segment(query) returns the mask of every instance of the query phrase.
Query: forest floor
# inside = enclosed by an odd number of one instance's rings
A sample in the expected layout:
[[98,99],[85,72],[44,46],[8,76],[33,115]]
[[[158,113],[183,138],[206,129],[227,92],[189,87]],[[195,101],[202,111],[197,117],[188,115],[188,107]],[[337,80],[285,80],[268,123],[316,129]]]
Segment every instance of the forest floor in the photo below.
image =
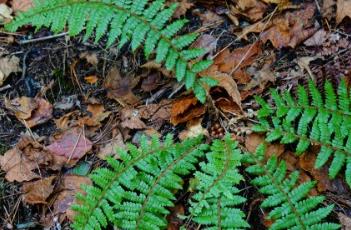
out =
[[[177,140],[202,134],[209,139],[222,137],[228,132],[239,141],[242,148],[253,150],[265,137],[250,132],[250,127],[255,123],[258,106],[255,102],[254,96],[270,97],[269,88],[276,88],[281,91],[295,92],[299,84],[306,86],[309,80],[315,81],[321,90],[325,81],[331,81],[336,87],[342,78],[351,81],[351,0],[296,0],[292,1],[254,0],[221,1],[209,0],[179,0],[178,17],[187,17],[190,22],[185,30],[199,32],[200,36],[193,46],[205,48],[207,57],[214,60],[213,68],[223,77],[218,86],[210,90],[206,104],[199,103],[193,95],[174,79],[171,73],[151,61],[146,62],[141,52],[132,53],[128,46],[119,51],[115,46],[106,49],[104,40],[97,44],[90,40],[83,42],[81,35],[71,39],[66,33],[55,35],[44,28],[36,32],[28,26],[13,34],[0,29],[0,156],[11,151],[13,167],[0,169],[0,229],[40,229],[44,227],[54,229],[69,229],[69,223],[72,213],[68,210],[76,192],[80,190],[80,184],[86,182],[88,173],[93,169],[104,164],[105,156],[114,154],[114,146],[122,147],[127,142],[138,143],[141,135],[163,135],[171,132]],[[351,229],[351,193],[343,178],[329,179],[327,169],[316,171],[312,163],[317,154],[312,148],[307,156],[298,158],[289,147],[278,144],[270,144],[271,150],[287,161],[289,170],[300,169],[304,180],[317,180],[317,187],[312,193],[325,195],[327,204],[335,203],[335,209],[330,219],[343,224],[344,229]],[[247,184],[242,184],[244,195],[249,201],[245,208],[250,223],[254,223],[255,229],[264,229],[271,224],[265,221],[265,215],[257,204],[262,199],[254,188]],[[181,221],[176,214],[184,213],[188,192],[184,191],[169,219],[169,229],[179,229]],[[13,15],[24,9],[14,1],[0,0],[0,4],[13,8]],[[64,150],[75,147],[75,154],[80,154],[80,161],[76,160]],[[47,154],[48,149],[55,151],[60,155],[55,159]],[[57,170],[68,157],[69,166]],[[19,159],[18,151],[26,155],[28,159]],[[0,13],[0,22],[10,19]],[[43,183],[48,185],[45,192],[39,189]],[[79,145],[82,140],[89,145]]]

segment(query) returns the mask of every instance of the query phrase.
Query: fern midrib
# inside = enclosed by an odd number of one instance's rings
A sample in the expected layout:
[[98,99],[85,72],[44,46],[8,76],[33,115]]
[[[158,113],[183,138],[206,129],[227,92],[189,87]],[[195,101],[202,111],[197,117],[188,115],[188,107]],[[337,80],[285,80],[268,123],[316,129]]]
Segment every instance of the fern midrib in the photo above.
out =
[[[204,200],[207,194],[218,182],[219,181],[224,177],[229,168],[230,162],[230,157],[227,155],[230,155],[227,144],[225,142],[225,147],[227,151],[226,152],[226,160],[225,164],[221,173],[212,183],[205,191],[201,197],[198,201],[198,204],[200,204],[202,200]],[[196,209],[198,205],[194,208],[195,209]],[[217,215],[218,217],[218,214]]]
[[173,161],[161,172],[152,185],[145,199],[141,208],[140,209],[140,214],[137,221],[136,225],[136,229],[140,228],[139,227],[139,225],[145,213],[145,209],[148,202],[151,196],[154,192],[154,190],[158,184],[158,183],[166,174],[169,171],[178,163],[190,154],[198,147],[196,146],[194,146],[183,154],[181,157],[177,158],[177,160]]
[[[90,209],[89,210],[89,215],[86,216],[90,217],[92,216],[95,209],[101,205],[101,201],[103,200],[106,195],[106,194],[110,189],[114,182],[124,173],[132,166],[134,166],[136,162],[142,160],[150,155],[154,154],[154,153],[159,151],[163,151],[167,148],[165,147],[160,147],[159,149],[153,150],[146,153],[128,162],[128,163],[120,172],[116,173],[114,177],[113,177],[105,188],[101,193],[101,195],[95,205]],[[86,225],[87,227],[89,220],[89,218],[86,218],[84,222],[84,230]]]
[[301,218],[300,214],[293,204],[293,202],[291,201],[289,196],[279,184],[280,183],[276,183],[274,176],[270,173],[270,171],[266,169],[265,164],[262,164],[262,162],[258,160],[254,157],[256,164],[260,165],[264,170],[266,175],[268,175],[271,180],[273,185],[283,194],[288,204],[298,220],[298,221],[303,229],[303,230],[307,230],[307,228]]
[[[336,152],[337,151],[341,152],[350,157],[351,157],[351,153],[347,151],[343,148],[341,148],[334,146],[329,142],[322,142],[318,140],[310,138],[310,137],[299,135],[295,133],[286,131],[280,128],[282,135],[293,135],[294,137],[298,139],[310,141],[312,144],[321,145],[319,146],[324,146],[331,149]],[[266,129],[267,132],[272,132],[276,129]]]
[[221,197],[219,197],[217,201],[217,214],[218,212],[217,216],[221,217],[219,218],[218,219],[218,223],[217,221],[218,226],[218,230],[221,230],[222,229],[221,225],[222,227],[221,220],[222,219],[221,216],[222,212],[221,203]]
[[114,8],[115,11],[121,11],[125,13],[126,14],[130,14],[131,16],[136,18],[141,21],[146,25],[150,26],[151,30],[156,33],[160,35],[160,38],[166,41],[170,46],[173,49],[179,54],[179,58],[184,62],[187,63],[187,70],[197,75],[197,74],[192,71],[191,65],[189,61],[182,55],[182,50],[173,45],[172,41],[168,38],[163,35],[159,29],[154,26],[148,21],[143,17],[128,10],[122,7],[112,4],[94,1],[86,2],[87,1],[81,2],[78,0],[72,0],[72,2],[65,3],[63,4],[57,5],[54,7],[48,8],[44,10],[40,11],[37,12],[30,15],[31,16],[39,15],[44,13],[48,13],[59,8],[64,7],[76,5],[86,5],[88,4],[107,7]]

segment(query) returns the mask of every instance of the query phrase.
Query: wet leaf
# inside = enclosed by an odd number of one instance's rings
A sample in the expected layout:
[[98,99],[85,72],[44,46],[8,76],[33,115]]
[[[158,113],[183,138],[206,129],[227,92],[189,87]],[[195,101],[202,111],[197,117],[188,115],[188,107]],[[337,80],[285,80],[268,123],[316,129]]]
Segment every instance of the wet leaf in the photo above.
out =
[[50,176],[50,177],[31,182],[24,183],[22,187],[23,193],[23,201],[29,204],[45,204],[47,203],[47,199],[51,194],[53,191],[54,187],[53,180],[57,177],[55,176]]
[[74,128],[54,135],[52,143],[45,148],[52,153],[58,156],[64,156],[68,161],[72,159],[73,160],[79,159],[85,155],[85,154],[91,150],[92,146],[92,142],[85,137],[83,128]]

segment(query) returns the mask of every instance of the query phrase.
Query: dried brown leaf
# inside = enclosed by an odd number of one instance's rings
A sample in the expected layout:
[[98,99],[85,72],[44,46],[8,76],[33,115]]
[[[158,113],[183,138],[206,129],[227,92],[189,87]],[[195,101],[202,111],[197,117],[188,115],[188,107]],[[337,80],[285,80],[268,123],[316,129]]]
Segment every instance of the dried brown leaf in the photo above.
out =
[[[0,58],[0,86],[2,86],[5,81],[11,73],[21,72],[21,68],[19,66],[20,59],[18,57],[14,56],[8,56]],[[0,13],[1,14],[1,11]],[[0,17],[1,19],[1,16]]]
[[24,183],[22,187],[23,193],[23,201],[29,204],[45,204],[47,203],[47,199],[52,193],[54,188],[53,181],[56,177],[57,176],[51,176],[46,178],[31,182]]
[[170,120],[173,125],[177,125],[191,120],[195,118],[201,117],[206,111],[206,107],[200,103],[198,101],[194,96],[190,95],[179,99],[173,102],[171,112],[171,116]]
[[351,0],[337,0],[337,7],[336,18],[336,22],[337,24],[341,23],[344,18],[346,17],[351,18]]

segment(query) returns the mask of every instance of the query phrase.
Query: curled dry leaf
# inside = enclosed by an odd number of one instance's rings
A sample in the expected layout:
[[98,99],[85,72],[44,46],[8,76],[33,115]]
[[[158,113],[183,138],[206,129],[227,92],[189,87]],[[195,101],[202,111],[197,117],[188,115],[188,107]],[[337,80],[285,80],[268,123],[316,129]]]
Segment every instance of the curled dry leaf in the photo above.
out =
[[[217,73],[213,75],[210,76],[218,82],[217,87],[219,87],[223,88],[230,97],[230,99],[225,102],[222,99],[218,100],[219,104],[215,103],[220,109],[222,104],[223,106],[223,111],[238,112],[242,112],[241,97],[236,83],[230,75],[222,73]],[[213,90],[211,94],[214,92]]]
[[108,118],[111,113],[112,112],[107,111],[106,113],[105,110],[104,105],[100,104],[89,104],[87,108],[87,111],[91,114],[88,116],[86,116],[78,120],[77,124],[81,126],[85,125],[88,126],[101,126],[101,122],[107,118]]
[[[0,58],[0,86],[2,86],[5,81],[11,73],[21,72],[21,68],[19,66],[20,59],[18,57],[14,56],[8,56]],[[0,4],[0,16],[1,14],[1,5],[3,5],[4,4]],[[0,17],[1,19],[1,16]]]
[[179,135],[180,140],[184,140],[188,138],[192,138],[196,137],[200,135],[209,136],[208,130],[202,127],[202,120],[201,118],[199,119],[195,119],[187,122],[186,126],[186,130],[183,130]]
[[115,100],[123,106],[128,105],[133,105],[138,103],[140,98],[136,97],[132,91],[132,90],[138,83],[140,79],[139,77],[135,78],[130,77],[126,77],[122,78],[119,71],[116,67],[112,67],[109,71],[107,75],[106,79],[104,83],[104,86],[107,90],[107,97]]
[[37,125],[42,124],[46,122],[52,118],[53,106],[49,102],[44,99],[40,98],[32,98],[22,96],[22,97],[11,100],[12,101],[6,100],[5,103],[6,108],[13,112],[17,119],[21,121],[27,127],[31,128]]
[[206,107],[199,102],[193,95],[189,95],[189,96],[184,97],[177,100],[173,102],[171,110],[171,116],[170,120],[173,125],[177,125],[191,120],[195,118],[201,117],[206,111]]
[[57,177],[55,176],[50,176],[50,177],[31,182],[24,183],[22,187],[23,195],[23,201],[29,204],[45,204],[47,203],[47,199],[52,193],[54,189],[54,187],[53,180]]
[[29,181],[36,178],[39,178],[39,175],[33,171],[38,169],[44,165],[50,165],[52,160],[51,154],[43,150],[41,145],[28,136],[22,136],[21,138],[15,147],[9,150],[2,156],[0,156],[0,165],[2,170],[6,172],[5,179],[11,182],[16,181],[18,182]]
[[88,152],[92,149],[92,142],[86,138],[84,133],[84,129],[76,127],[72,129],[61,132],[53,136],[52,143],[45,148],[52,153],[58,156],[64,156],[67,161],[80,159],[82,157]]

